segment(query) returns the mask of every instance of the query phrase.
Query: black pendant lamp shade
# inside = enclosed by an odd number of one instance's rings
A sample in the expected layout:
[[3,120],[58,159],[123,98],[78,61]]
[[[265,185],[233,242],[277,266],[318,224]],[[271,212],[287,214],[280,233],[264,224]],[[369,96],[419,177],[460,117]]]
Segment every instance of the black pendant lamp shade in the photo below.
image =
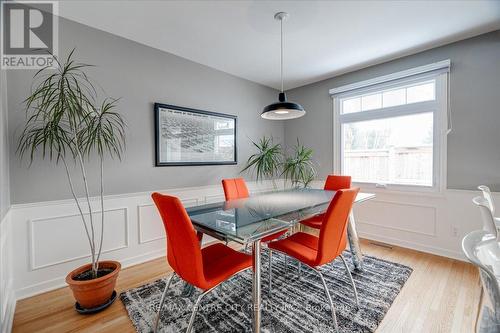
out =
[[306,112],[302,106],[294,102],[287,101],[286,95],[284,91],[283,84],[283,20],[289,17],[288,13],[282,12],[277,12],[274,17],[275,19],[280,21],[281,29],[281,48],[280,46],[281,54],[280,52],[281,57],[280,61],[281,69],[281,91],[279,94],[279,102],[271,104],[265,107],[262,112],[261,115],[262,118],[272,120],[285,120],[298,118],[303,116]]
[[285,92],[281,92],[279,95],[279,102],[271,104],[265,107],[262,112],[261,117],[265,119],[272,120],[282,120],[293,119],[301,117],[306,113],[303,107],[299,104],[291,101],[287,101]]

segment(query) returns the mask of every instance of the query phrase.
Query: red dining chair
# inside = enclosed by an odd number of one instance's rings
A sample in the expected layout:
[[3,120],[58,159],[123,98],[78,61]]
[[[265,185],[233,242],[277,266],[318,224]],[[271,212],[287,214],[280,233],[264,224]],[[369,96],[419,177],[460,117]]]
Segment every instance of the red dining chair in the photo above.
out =
[[220,243],[207,246],[202,249],[197,234],[187,213],[181,202],[177,197],[153,193],[152,197],[162,218],[167,238],[167,259],[174,272],[169,278],[162,296],[154,325],[154,332],[157,332],[161,312],[170,285],[175,274],[186,282],[203,290],[203,292],[196,301],[191,315],[187,332],[191,332],[200,301],[206,295],[222,283],[238,273],[252,267],[252,256],[234,250]]
[[338,332],[338,325],[332,299],[324,278],[318,267],[331,262],[338,257],[340,257],[345,267],[354,291],[356,303],[359,307],[359,302],[356,287],[350,271],[345,260],[342,255],[347,245],[347,226],[348,216],[358,192],[359,188],[338,190],[324,215],[319,234],[319,238],[310,234],[301,232],[296,233],[289,237],[282,240],[274,241],[269,244],[269,288],[268,292],[271,293],[272,255],[274,251],[280,252],[295,259],[309,267],[318,274],[323,284],[324,290],[330,304],[333,319],[336,331]]
[[223,179],[222,184],[225,196],[226,201],[244,198],[249,198],[249,192],[244,179],[242,178],[234,178],[232,179]]
[[[226,201],[238,199],[249,198],[249,192],[244,179],[242,178],[235,178],[233,179],[223,179],[222,184],[224,191]],[[287,230],[284,230],[265,237],[260,241],[266,243],[267,243],[278,238],[287,232]]]
[[[324,185],[324,190],[337,191],[343,189],[349,189],[351,186],[351,176],[335,175],[328,175]],[[321,224],[323,220],[324,214],[320,214],[307,219],[300,222],[302,224],[315,229],[321,229]]]

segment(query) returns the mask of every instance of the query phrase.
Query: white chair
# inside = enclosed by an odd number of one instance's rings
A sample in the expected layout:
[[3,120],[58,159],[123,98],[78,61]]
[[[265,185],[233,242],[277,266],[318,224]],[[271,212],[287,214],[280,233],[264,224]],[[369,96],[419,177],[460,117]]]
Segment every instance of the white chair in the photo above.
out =
[[489,333],[500,332],[500,245],[490,233],[482,230],[477,230],[470,233],[463,238],[462,247],[464,253],[470,262],[476,266],[479,270],[482,285],[481,296],[475,330],[476,333]]
[[491,192],[489,187],[485,185],[481,185],[477,187],[482,193],[483,194],[483,198],[487,201],[487,203],[495,222],[496,228],[500,230],[500,218],[495,217],[495,206],[492,197]]
[[495,219],[489,205],[488,200],[483,197],[478,196],[472,199],[473,203],[478,206],[480,210],[483,224],[483,230],[488,233],[494,236],[499,241],[499,232],[495,223]]
[[489,207],[493,215],[495,215],[495,209],[491,194],[491,192],[488,186],[485,185],[481,185],[477,187],[479,188],[478,189],[483,192],[482,193],[485,200],[487,200],[488,204]]

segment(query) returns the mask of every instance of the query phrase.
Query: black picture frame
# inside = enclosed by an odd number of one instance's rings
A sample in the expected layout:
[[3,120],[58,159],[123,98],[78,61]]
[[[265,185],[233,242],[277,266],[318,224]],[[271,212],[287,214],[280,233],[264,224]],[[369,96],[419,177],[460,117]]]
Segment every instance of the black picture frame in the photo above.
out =
[[[155,135],[155,166],[159,167],[168,166],[192,166],[215,165],[236,165],[238,160],[237,155],[237,116],[233,115],[202,110],[160,103],[154,103]],[[161,147],[160,138],[160,109],[166,109],[189,113],[195,114],[199,114],[229,119],[234,121],[234,139],[233,143],[234,151],[233,155],[234,159],[230,161],[176,161],[174,162],[162,161],[160,151]]]

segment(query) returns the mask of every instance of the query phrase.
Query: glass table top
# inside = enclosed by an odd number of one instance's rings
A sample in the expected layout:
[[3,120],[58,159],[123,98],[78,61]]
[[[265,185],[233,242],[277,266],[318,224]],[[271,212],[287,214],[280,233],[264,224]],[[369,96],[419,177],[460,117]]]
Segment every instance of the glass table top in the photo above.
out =
[[208,234],[218,238],[231,240],[242,243],[250,242],[289,228],[299,221],[325,211],[336,192],[314,189],[293,189],[264,193],[246,198],[188,208],[187,211],[195,227]]

